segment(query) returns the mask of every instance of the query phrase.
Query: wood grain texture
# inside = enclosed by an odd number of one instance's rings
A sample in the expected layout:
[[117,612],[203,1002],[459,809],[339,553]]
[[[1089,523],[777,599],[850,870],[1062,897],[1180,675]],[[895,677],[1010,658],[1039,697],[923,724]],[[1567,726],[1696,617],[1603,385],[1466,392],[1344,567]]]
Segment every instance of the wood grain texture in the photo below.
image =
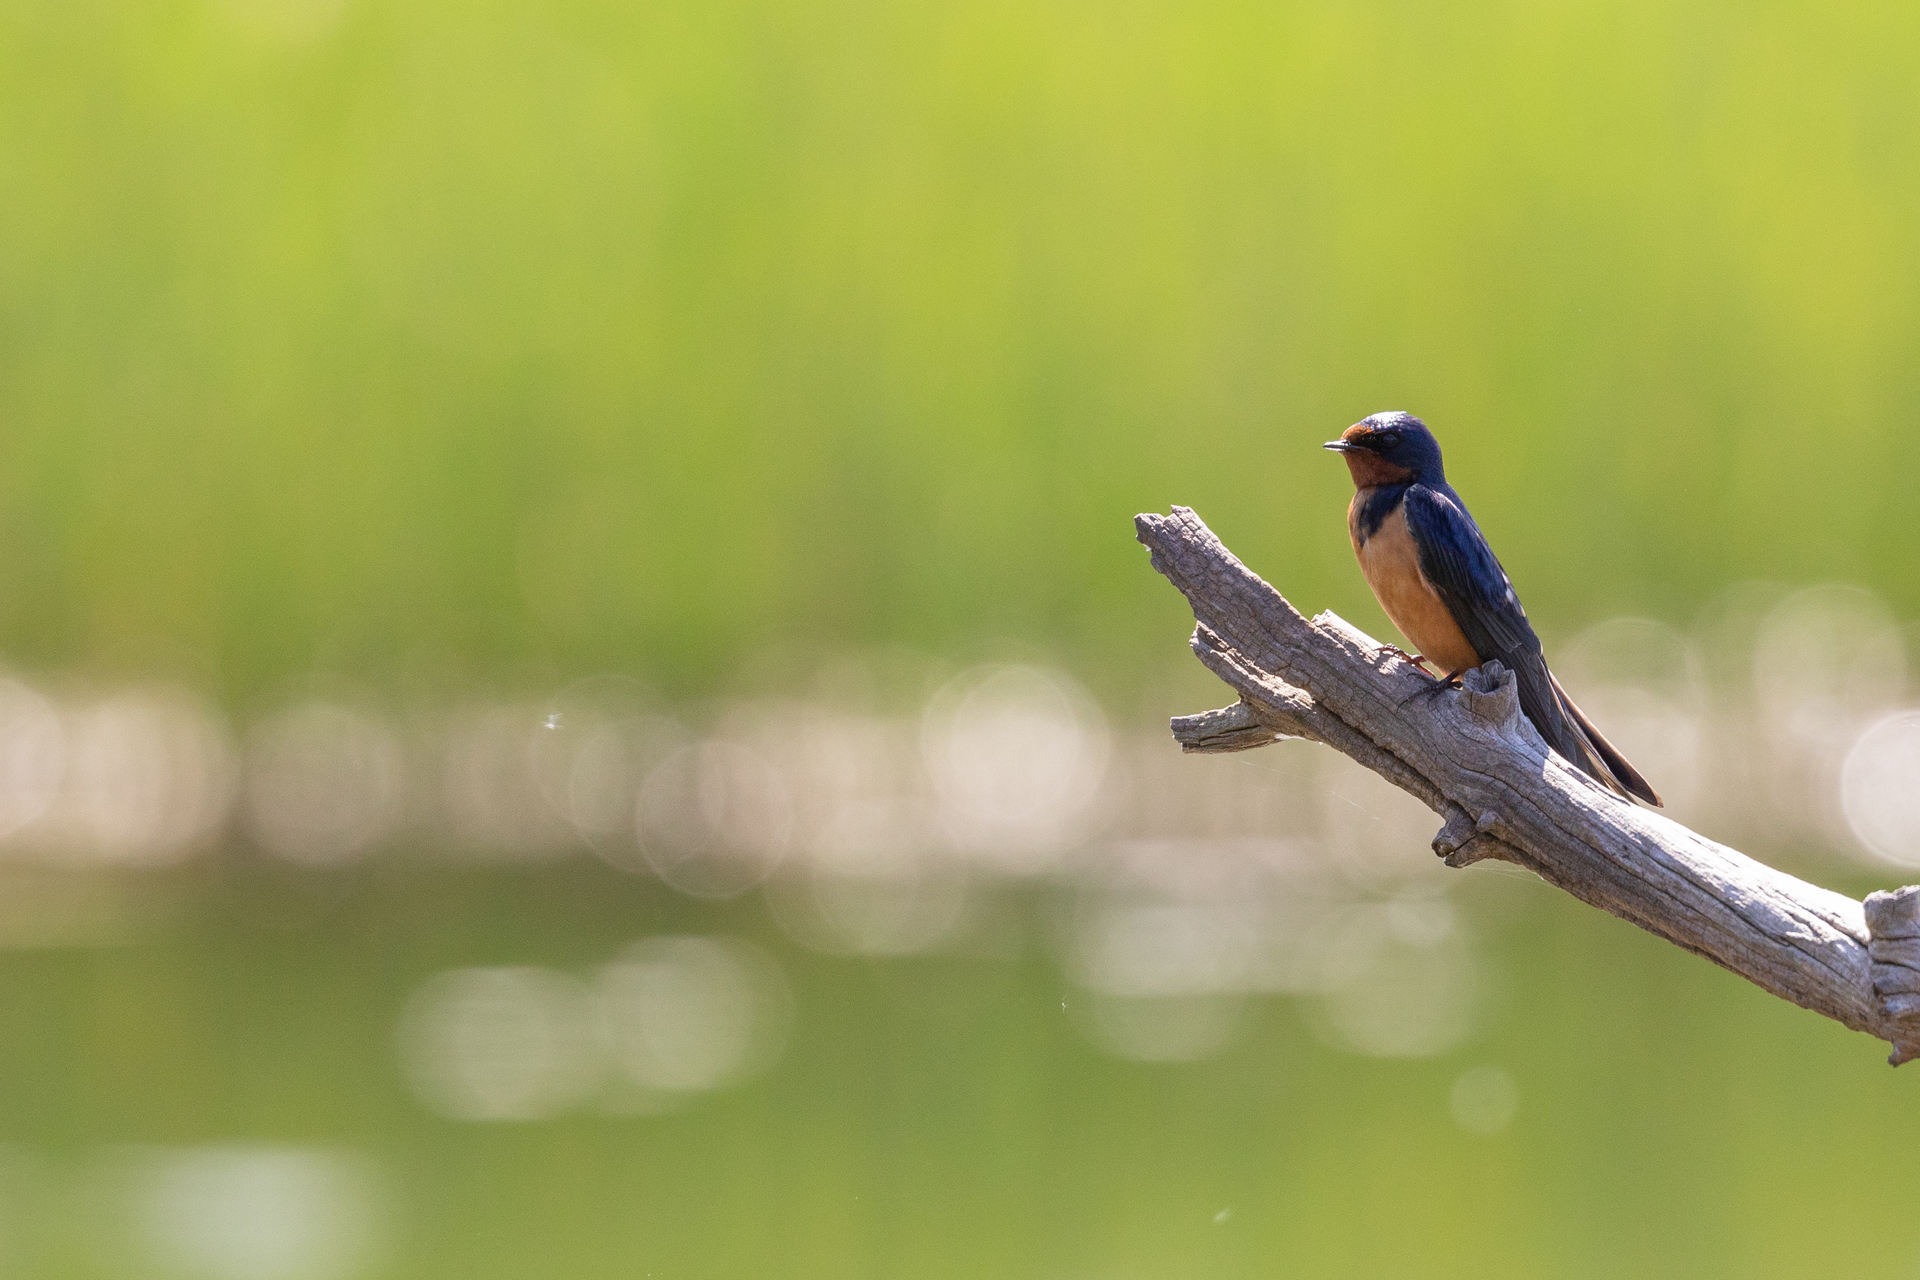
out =
[[1782,998],[1891,1043],[1894,1065],[1920,1055],[1920,886],[1871,895],[1864,903],[1781,872],[1607,791],[1550,750],[1520,711],[1513,674],[1494,661],[1468,673],[1460,689],[1424,694],[1432,682],[1399,655],[1330,613],[1309,620],[1231,553],[1190,509],[1174,506],[1170,515],[1138,515],[1136,536],[1151,551],[1153,566],[1186,595],[1197,621],[1191,644],[1196,656],[1241,697],[1237,705],[1172,722],[1184,750],[1210,752],[1252,749],[1285,736],[1308,737],[1341,751],[1427,804],[1443,819],[1433,849],[1455,867],[1494,857],[1525,867],[1571,894],[1720,964]]

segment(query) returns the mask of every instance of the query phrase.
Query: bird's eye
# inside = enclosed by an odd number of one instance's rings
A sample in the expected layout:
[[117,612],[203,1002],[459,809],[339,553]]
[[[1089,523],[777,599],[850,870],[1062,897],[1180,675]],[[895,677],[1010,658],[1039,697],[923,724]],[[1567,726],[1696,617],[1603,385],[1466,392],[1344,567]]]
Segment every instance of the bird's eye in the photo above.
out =
[[1386,433],[1375,437],[1376,442],[1381,445],[1390,448],[1396,446],[1400,441],[1400,437],[1394,433]]

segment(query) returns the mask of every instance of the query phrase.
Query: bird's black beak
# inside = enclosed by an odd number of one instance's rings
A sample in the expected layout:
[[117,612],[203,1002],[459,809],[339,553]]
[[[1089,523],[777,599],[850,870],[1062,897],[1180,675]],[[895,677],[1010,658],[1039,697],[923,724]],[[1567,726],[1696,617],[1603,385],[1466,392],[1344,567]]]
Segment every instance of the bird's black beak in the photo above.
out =
[[1327,441],[1322,447],[1332,451],[1345,453],[1356,450],[1357,446],[1343,440]]

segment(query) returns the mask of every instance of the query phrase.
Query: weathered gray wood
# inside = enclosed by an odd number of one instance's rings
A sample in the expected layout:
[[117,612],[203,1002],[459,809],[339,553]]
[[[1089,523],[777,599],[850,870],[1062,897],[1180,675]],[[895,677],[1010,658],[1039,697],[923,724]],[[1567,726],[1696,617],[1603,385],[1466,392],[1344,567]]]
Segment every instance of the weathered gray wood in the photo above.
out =
[[1341,751],[1424,802],[1444,819],[1433,848],[1454,867],[1493,857],[1529,868],[1554,885],[1736,972],[1781,997],[1893,1044],[1892,1063],[1920,1056],[1920,886],[1871,895],[1865,904],[1775,870],[1604,789],[1552,752],[1520,712],[1513,675],[1495,661],[1467,674],[1460,689],[1433,692],[1433,681],[1398,654],[1329,613],[1309,620],[1229,552],[1189,508],[1173,507],[1171,514],[1137,516],[1137,537],[1152,553],[1152,563],[1190,600],[1197,622],[1191,645],[1197,656],[1241,697],[1235,706],[1173,721],[1174,735],[1188,751],[1245,750],[1288,736],[1309,737]]
[[[1869,946],[1872,986],[1886,1016],[1911,1029],[1920,1029],[1920,886],[1907,886],[1891,892],[1882,891],[1869,894],[1864,904],[1864,915],[1871,934]],[[1913,1035],[1903,1044],[1896,1044],[1894,1062],[1920,1055],[1914,1043],[1920,1035]]]
[[1225,708],[1172,719],[1173,734],[1185,752],[1210,754],[1238,752],[1268,745],[1285,737],[1309,737],[1307,733],[1282,734],[1261,719],[1248,704],[1241,702]]

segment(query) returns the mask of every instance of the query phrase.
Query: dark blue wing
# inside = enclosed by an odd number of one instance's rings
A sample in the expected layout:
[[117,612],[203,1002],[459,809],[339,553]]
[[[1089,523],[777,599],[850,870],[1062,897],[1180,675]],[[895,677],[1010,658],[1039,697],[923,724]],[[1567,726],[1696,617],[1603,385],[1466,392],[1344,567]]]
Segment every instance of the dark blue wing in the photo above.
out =
[[1562,691],[1545,663],[1541,645],[1509,580],[1465,506],[1449,486],[1410,485],[1404,500],[1408,528],[1419,550],[1420,567],[1483,662],[1498,659],[1515,673],[1522,711],[1552,749],[1574,765],[1621,794],[1632,794],[1657,807],[1662,802],[1647,782],[1599,732]]
[[1421,571],[1438,592],[1482,662],[1497,659],[1515,673],[1521,709],[1554,751],[1593,774],[1592,755],[1562,712],[1540,644],[1504,570],[1458,496],[1448,486],[1432,487],[1416,484],[1409,488],[1405,501],[1407,523],[1419,551]]
[[1483,661],[1496,658],[1517,671],[1521,657],[1540,654],[1542,648],[1501,565],[1462,502],[1450,487],[1409,486],[1405,499],[1406,521],[1420,553],[1421,570],[1442,598],[1468,640]]

